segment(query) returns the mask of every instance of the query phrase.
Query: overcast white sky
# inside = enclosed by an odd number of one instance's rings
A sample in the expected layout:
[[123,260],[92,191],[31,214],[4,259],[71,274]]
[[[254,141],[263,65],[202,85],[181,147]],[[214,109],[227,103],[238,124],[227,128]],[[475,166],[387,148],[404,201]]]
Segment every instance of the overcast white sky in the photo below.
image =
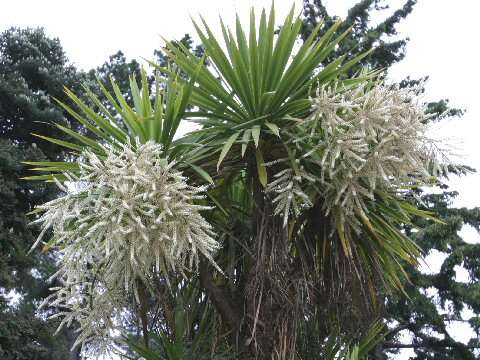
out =
[[[77,2],[54,0],[17,0],[13,1],[1,0],[0,30],[13,26],[43,26],[49,35],[59,37],[68,57],[78,68],[89,69],[99,65],[118,50],[124,51],[128,58],[152,58],[154,49],[161,47],[161,36],[168,38],[180,38],[185,33],[194,33],[189,17],[201,13],[209,23],[217,25],[219,13],[228,25],[237,11],[244,20],[252,4],[258,9],[270,6],[271,0],[185,0],[181,1],[163,0],[86,0]],[[478,85],[480,81],[480,73],[476,68],[479,56],[478,37],[479,33],[477,13],[480,8],[480,0],[420,0],[414,11],[400,26],[401,36],[410,36],[406,59],[394,67],[390,72],[392,80],[399,80],[408,75],[415,77],[430,76],[426,95],[428,99],[450,98],[452,105],[467,109],[467,114],[462,119],[442,125],[442,133],[461,141],[462,152],[468,164],[480,169],[480,142],[478,138],[480,107]],[[461,190],[457,205],[470,207],[480,205],[480,191],[476,188],[480,181],[480,174],[452,180],[453,188]],[[355,0],[327,0],[326,4],[333,13],[344,16]],[[278,19],[282,18],[294,2],[290,0],[277,0],[276,4]],[[404,2],[400,0],[386,0],[394,7]],[[295,0],[296,10],[301,11],[302,0]]]
[[[151,58],[154,50],[162,45],[160,36],[168,38],[180,38],[186,33],[194,34],[189,16],[197,16],[200,12],[210,24],[216,24],[220,13],[226,23],[231,23],[236,11],[245,20],[251,5],[258,9],[270,6],[271,0],[185,0],[181,1],[169,0],[87,0],[81,1],[39,0],[0,0],[0,32],[12,26],[29,27],[43,26],[49,35],[59,37],[69,59],[77,66],[86,70],[99,65],[118,50],[122,50],[129,58]],[[461,120],[448,121],[441,125],[438,131],[442,136],[452,138],[460,146],[464,162],[480,170],[480,72],[478,68],[480,51],[478,16],[480,8],[480,0],[420,0],[413,13],[399,27],[401,36],[410,38],[406,59],[393,67],[390,73],[391,80],[400,80],[409,75],[413,77],[431,76],[427,85],[426,100],[448,98],[454,106],[467,109],[466,115]],[[471,207],[480,206],[480,174],[474,174],[461,179],[451,179],[452,188],[461,191],[455,205]],[[347,10],[357,1],[353,0],[330,0],[325,2],[331,12],[344,17]],[[294,1],[288,0],[277,0],[275,3],[279,20],[287,13]],[[478,241],[478,235],[470,229],[464,229],[469,241]],[[392,8],[404,2],[397,0],[386,0]],[[295,0],[297,12],[301,10],[302,0]],[[439,263],[433,259],[431,263],[433,268]],[[466,332],[458,329],[458,337]]]

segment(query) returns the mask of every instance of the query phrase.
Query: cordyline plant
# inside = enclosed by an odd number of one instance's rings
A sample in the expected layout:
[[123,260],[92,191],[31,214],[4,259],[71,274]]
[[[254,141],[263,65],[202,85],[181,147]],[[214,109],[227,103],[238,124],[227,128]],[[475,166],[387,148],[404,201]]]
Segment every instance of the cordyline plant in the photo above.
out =
[[[130,335],[129,346],[147,359],[224,358],[292,359],[357,359],[366,357],[383,331],[376,318],[381,311],[385,291],[402,291],[406,278],[402,265],[418,263],[422,251],[399,229],[416,216],[434,220],[430,214],[416,208],[411,196],[413,188],[434,184],[446,163],[443,155],[426,134],[426,115],[415,88],[400,89],[380,81],[378,72],[367,70],[351,78],[348,71],[369,53],[345,62],[346,54],[323,68],[319,65],[349,33],[334,36],[338,22],[317,39],[321,23],[300,47],[295,48],[302,23],[291,11],[277,33],[273,6],[268,16],[263,10],[258,24],[252,9],[248,31],[244,30],[238,18],[234,31],[222,24],[223,46],[202,19],[202,25],[194,23],[207,57],[200,59],[177,43],[166,42],[166,51],[177,69],[158,68],[168,79],[155,81],[153,94],[144,71],[140,86],[131,78],[131,106],[112,79],[113,95],[101,84],[108,107],[86,87],[86,94],[94,108],[66,89],[77,109],[59,104],[86,128],[81,134],[57,124],[73,142],[38,136],[73,151],[75,162],[29,162],[36,171],[48,172],[29,179],[57,182],[64,195],[36,209],[43,230],[38,242],[50,235],[43,250],[56,249],[59,261],[59,285],[45,303],[59,307],[63,325],[79,324],[77,344],[96,354],[115,349],[119,337]],[[200,129],[175,138],[180,121],[192,121],[201,125]],[[137,344],[128,320],[140,326],[144,344]]]

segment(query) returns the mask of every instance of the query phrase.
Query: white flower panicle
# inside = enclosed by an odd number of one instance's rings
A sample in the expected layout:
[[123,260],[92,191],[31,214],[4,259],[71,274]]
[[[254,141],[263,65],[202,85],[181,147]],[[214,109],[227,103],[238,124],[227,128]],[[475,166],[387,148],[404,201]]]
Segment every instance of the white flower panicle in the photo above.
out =
[[93,279],[88,276],[83,277],[79,274],[76,284],[65,282],[64,286],[52,288],[55,292],[43,301],[42,307],[47,305],[61,310],[50,318],[62,317],[62,321],[58,328],[57,333],[65,326],[69,327],[75,321],[78,334],[73,347],[82,346],[82,351],[86,358],[97,358],[108,353],[115,348],[114,337],[122,332],[122,320],[121,316],[128,307],[124,290],[105,290],[102,279],[95,279],[96,284],[87,285]]
[[92,152],[85,152],[79,160],[80,175],[69,177],[78,187],[60,185],[66,194],[39,207],[43,214],[35,223],[42,223],[42,232],[36,244],[40,242],[47,229],[52,229],[53,236],[49,243],[60,250],[60,268],[56,275],[63,285],[48,299],[48,303],[61,308],[64,319],[61,326],[75,320],[80,323],[80,335],[76,343],[98,342],[107,341],[115,327],[114,319],[126,306],[125,299],[130,296],[139,301],[137,286],[139,282],[151,290],[154,279],[163,274],[168,279],[167,272],[183,273],[197,268],[201,254],[218,268],[212,257],[219,246],[211,226],[199,212],[210,208],[193,203],[201,197],[206,188],[189,186],[180,172],[175,169],[175,164],[161,158],[161,146],[152,142],[144,144],[126,145],[121,149],[105,149],[106,157],[101,157]]
[[[355,221],[356,215],[365,216],[367,211],[366,200],[373,199],[376,189],[399,190],[410,184],[420,184],[428,182],[431,177],[441,174],[445,169],[447,158],[436,142],[428,138],[426,134],[428,127],[426,123],[429,118],[419,98],[422,86],[402,88],[380,84],[365,84],[352,88],[342,88],[338,85],[319,87],[312,100],[312,114],[305,119],[299,120],[294,129],[284,132],[291,138],[287,143],[295,145],[295,152],[303,155],[294,161],[305,166],[301,169],[306,179],[316,179],[320,189],[326,213],[335,210],[335,214],[340,216],[339,222]],[[304,194],[308,181],[304,182],[303,186],[294,181],[293,169],[289,167],[275,175],[276,180],[269,187],[278,193],[276,211],[288,214],[290,204],[287,199],[293,199],[294,194]]]
[[395,86],[365,84],[353,89],[340,89],[336,86],[319,88],[316,97],[312,99],[313,111],[311,115],[304,123],[308,126],[320,126],[320,136],[319,147],[322,184],[326,185],[325,206],[328,214],[334,207],[341,210],[344,218],[354,215],[356,211],[364,214],[366,210],[365,199],[373,199],[375,190],[379,188],[396,189],[415,182],[422,182],[432,176],[436,176],[443,170],[440,164],[447,158],[438,150],[435,143],[427,137],[427,121],[429,117],[419,99],[422,84],[415,87],[400,88]]
[[[303,168],[296,168],[295,170],[291,168],[287,168],[280,171],[274,175],[274,180],[267,184],[266,191],[268,193],[274,194],[272,202],[275,206],[274,215],[283,214],[283,226],[287,226],[289,215],[298,216],[303,209],[311,207],[313,205],[309,197],[305,194],[302,186],[308,181],[315,182],[316,179],[312,176],[306,173]],[[281,162],[288,161],[288,159],[279,161]],[[267,163],[267,166],[272,165]]]

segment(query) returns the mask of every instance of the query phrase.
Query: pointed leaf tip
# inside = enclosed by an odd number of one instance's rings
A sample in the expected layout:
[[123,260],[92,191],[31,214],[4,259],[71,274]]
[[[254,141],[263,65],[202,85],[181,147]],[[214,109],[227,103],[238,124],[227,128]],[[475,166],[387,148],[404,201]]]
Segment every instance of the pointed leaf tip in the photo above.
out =
[[240,132],[237,132],[232,135],[229,138],[224,145],[221,151],[219,159],[217,165],[217,171],[219,170],[221,163],[229,151],[233,144],[236,140],[240,134]]

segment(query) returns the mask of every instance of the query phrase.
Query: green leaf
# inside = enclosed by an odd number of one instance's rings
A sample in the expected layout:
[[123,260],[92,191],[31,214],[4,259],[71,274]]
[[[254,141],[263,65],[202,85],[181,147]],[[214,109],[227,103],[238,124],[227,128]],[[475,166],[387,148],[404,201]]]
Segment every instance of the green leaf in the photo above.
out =
[[267,173],[263,156],[261,150],[257,148],[255,153],[256,157],[257,169],[259,181],[262,185],[264,187],[266,187],[268,180]]
[[68,180],[67,179],[64,175],[60,174],[54,174],[56,175],[50,174],[46,175],[39,175],[23,177],[20,179],[24,180],[37,181],[42,181],[53,182],[54,180],[54,178],[56,178],[60,181]]
[[274,124],[269,122],[265,122],[265,124],[276,136],[280,137],[279,129],[277,125]]
[[252,127],[251,132],[252,130],[252,135],[255,145],[256,148],[258,148],[260,135],[260,129],[261,131],[260,125],[256,125]]
[[92,123],[72,109],[58,100],[54,98],[55,101],[66,111],[81,124],[100,138],[103,139],[109,143],[112,143],[115,136],[108,132],[104,130],[104,127],[98,126],[94,126]]
[[140,90],[134,75],[132,75],[129,77],[131,93],[134,104],[135,110],[138,116],[145,116],[143,113],[142,99],[140,95]]
[[118,102],[122,108],[116,108],[122,116],[122,119],[131,132],[134,136],[139,138],[142,143],[146,140],[146,134],[141,123],[138,121],[138,117],[132,109],[125,100],[120,88],[112,77],[111,77],[110,81]]
[[[127,134],[116,126],[114,125],[116,121],[115,119],[108,111],[100,101],[91,91],[87,89],[87,94],[92,101],[102,110],[102,112],[108,116],[110,120],[110,122],[94,111],[88,106],[69,89],[65,88],[65,91],[68,97],[72,99],[75,104],[93,123],[108,134],[117,139],[120,143],[124,143],[127,138]],[[103,86],[104,85],[100,83],[101,88],[103,93],[108,92]],[[61,105],[65,108],[69,107]],[[76,119],[81,122],[78,118]],[[110,98],[112,96],[109,94]]]
[[73,169],[78,168],[78,164],[74,162],[61,162],[41,161],[22,161],[21,163],[28,165],[37,166],[44,166],[53,168],[53,167],[61,169],[69,170]]
[[98,151],[98,152],[102,152],[104,151],[102,147],[95,141],[87,137],[63,126],[59,124],[55,124],[60,130],[81,142],[86,145],[86,146]]
[[241,150],[241,154],[243,158],[245,153],[247,147],[250,140],[251,134],[252,133],[251,129],[246,129],[243,134],[242,141]]
[[221,151],[219,159],[217,165],[217,171],[218,171],[222,161],[229,151],[233,144],[236,140],[240,134],[240,132],[237,132],[232,135],[229,138],[224,145]]
[[210,175],[204,170],[200,167],[192,164],[189,164],[200,176],[208,182],[212,184],[214,184],[214,182]]
[[50,142],[64,147],[75,151],[80,153],[84,150],[84,146],[78,145],[70,142],[57,139],[33,133],[32,134],[32,135]]

